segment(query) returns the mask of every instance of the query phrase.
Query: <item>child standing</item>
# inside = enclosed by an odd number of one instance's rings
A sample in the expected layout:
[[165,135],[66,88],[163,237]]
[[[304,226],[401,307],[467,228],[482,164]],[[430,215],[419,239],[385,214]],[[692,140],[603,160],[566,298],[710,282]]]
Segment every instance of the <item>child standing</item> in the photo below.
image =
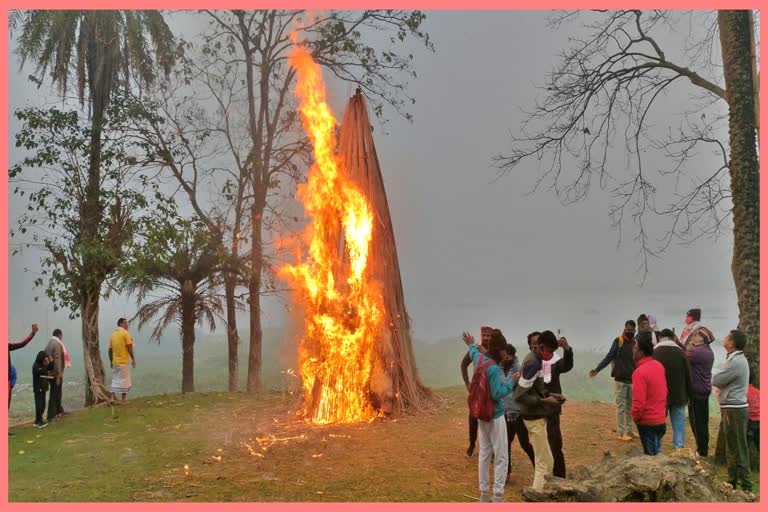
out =
[[35,405],[35,419],[34,426],[38,428],[42,428],[47,426],[47,422],[43,421],[43,415],[46,403],[46,394],[49,388],[49,381],[53,379],[52,373],[53,361],[44,351],[40,351],[37,356],[33,366],[33,386]]

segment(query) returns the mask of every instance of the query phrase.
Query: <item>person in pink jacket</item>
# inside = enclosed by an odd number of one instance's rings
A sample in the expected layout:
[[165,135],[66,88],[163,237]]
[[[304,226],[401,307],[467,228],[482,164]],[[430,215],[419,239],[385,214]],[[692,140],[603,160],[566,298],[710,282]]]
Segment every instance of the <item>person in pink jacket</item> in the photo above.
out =
[[651,333],[645,332],[637,336],[633,350],[636,368],[632,375],[632,386],[633,390],[632,403],[630,414],[637,427],[642,446],[645,454],[653,456],[661,452],[661,442],[666,430],[667,386],[664,366],[652,357],[654,350]]

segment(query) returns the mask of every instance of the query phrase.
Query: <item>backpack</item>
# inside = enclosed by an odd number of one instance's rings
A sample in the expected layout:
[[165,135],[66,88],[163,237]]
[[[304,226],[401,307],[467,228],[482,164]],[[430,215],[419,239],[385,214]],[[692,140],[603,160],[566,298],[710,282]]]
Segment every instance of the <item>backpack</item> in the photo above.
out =
[[489,381],[487,374],[487,368],[496,363],[494,360],[486,356],[482,356],[480,360],[480,364],[475,368],[470,385],[468,401],[470,415],[482,421],[491,421],[493,417],[494,407],[494,403],[491,397]]

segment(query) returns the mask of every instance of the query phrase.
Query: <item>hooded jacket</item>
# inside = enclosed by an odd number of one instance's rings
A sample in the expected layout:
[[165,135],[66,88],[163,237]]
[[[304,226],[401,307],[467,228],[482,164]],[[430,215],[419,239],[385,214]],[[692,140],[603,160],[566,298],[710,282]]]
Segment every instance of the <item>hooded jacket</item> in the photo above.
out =
[[43,364],[44,359],[47,355],[45,351],[40,351],[37,356],[32,368],[33,376],[33,393],[43,393],[47,391],[49,387],[49,380],[42,377],[51,374],[53,369],[53,363]]

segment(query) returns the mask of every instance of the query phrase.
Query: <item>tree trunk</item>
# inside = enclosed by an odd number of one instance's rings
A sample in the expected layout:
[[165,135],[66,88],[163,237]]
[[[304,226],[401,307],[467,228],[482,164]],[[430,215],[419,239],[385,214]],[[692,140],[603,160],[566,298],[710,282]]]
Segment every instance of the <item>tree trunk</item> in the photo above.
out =
[[80,230],[81,240],[79,249],[82,253],[82,266],[79,277],[82,291],[81,311],[85,369],[86,391],[85,406],[108,400],[108,394],[104,386],[104,372],[100,352],[98,323],[100,292],[107,273],[101,252],[104,248],[99,236],[99,230],[103,217],[101,198],[102,181],[100,172],[103,122],[113,83],[113,44],[104,44],[97,41],[97,35],[105,41],[116,41],[113,27],[107,20],[109,16],[95,11],[82,29],[92,32],[87,38],[90,56],[87,60],[89,76],[89,89],[92,108],[88,178],[85,189],[85,196],[80,206]]
[[195,313],[195,307],[194,288],[191,282],[187,281],[183,286],[182,295],[182,349],[183,353],[182,376],[182,393],[194,392],[194,353],[195,333],[194,329],[196,320]]
[[252,206],[251,267],[251,274],[249,280],[249,312],[250,320],[248,370],[246,391],[253,392],[259,389],[261,385],[262,348],[262,333],[260,309],[260,297],[262,266],[262,225],[263,201],[256,197]]
[[260,311],[260,295],[262,268],[262,225],[266,194],[263,190],[262,172],[264,164],[263,128],[265,117],[268,113],[268,85],[269,75],[262,65],[261,71],[259,107],[257,120],[257,100],[254,93],[255,80],[254,65],[254,49],[251,45],[251,36],[242,11],[237,11],[236,16],[238,17],[242,43],[245,56],[246,84],[248,107],[248,119],[251,142],[252,171],[251,180],[253,195],[251,210],[251,273],[249,279],[249,352],[246,391],[253,392],[261,386],[261,367],[262,335]]
[[729,113],[730,175],[733,207],[734,245],[732,268],[737,294],[740,315],[738,328],[747,335],[749,341],[744,351],[749,361],[751,376],[755,385],[759,386],[760,309],[759,298],[760,284],[759,217],[759,166],[756,147],[756,126],[751,56],[749,11],[719,11],[718,18]]
[[105,379],[104,370],[100,353],[99,340],[99,327],[98,323],[100,294],[99,290],[94,290],[86,294],[81,306],[81,316],[83,351],[85,375],[85,407],[109,400],[109,394],[104,383]]
[[235,292],[236,284],[236,277],[234,273],[230,272],[225,272],[224,277],[226,306],[227,312],[227,331],[228,353],[228,370],[229,375],[228,384],[228,391],[233,392],[237,392],[239,387],[238,360],[238,355],[239,337],[237,329]]

